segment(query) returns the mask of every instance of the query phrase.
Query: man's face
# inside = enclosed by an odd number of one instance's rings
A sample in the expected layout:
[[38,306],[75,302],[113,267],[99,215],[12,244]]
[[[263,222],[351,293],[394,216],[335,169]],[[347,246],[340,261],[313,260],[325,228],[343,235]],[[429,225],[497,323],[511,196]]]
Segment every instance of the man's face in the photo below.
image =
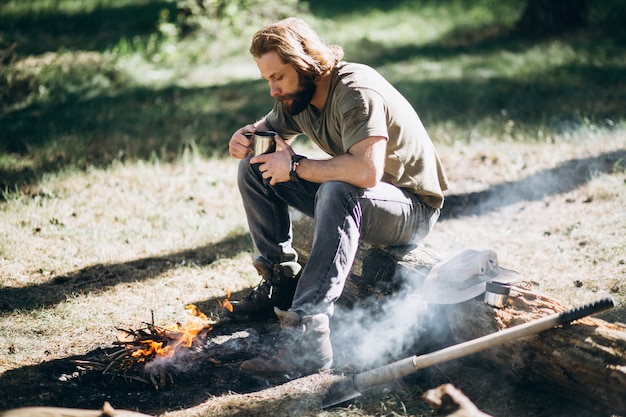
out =
[[260,57],[256,58],[257,65],[263,78],[268,82],[271,96],[283,103],[283,107],[288,114],[295,115],[303,111],[309,104],[316,90],[316,85],[312,79],[297,72],[293,65],[283,63],[277,53],[272,51],[265,54]]

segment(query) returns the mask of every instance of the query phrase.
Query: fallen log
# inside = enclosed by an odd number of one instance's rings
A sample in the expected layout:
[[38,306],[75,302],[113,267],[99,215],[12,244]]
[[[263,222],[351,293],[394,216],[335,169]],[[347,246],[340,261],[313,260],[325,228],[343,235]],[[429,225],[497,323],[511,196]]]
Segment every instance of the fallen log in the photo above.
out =
[[[588,406],[601,408],[603,412],[626,415],[626,323],[611,323],[595,318],[584,318],[572,324],[486,350],[473,356],[482,365],[506,372],[514,381],[536,383],[539,390],[554,389],[560,396],[570,398]],[[428,306],[438,310],[437,315],[444,314],[449,330],[450,344],[466,341],[566,310],[571,306],[566,306],[559,300],[537,294],[520,287],[515,286],[504,308],[491,307],[478,298],[458,304],[441,306]],[[422,248],[387,248],[362,245],[359,252],[340,302],[349,305],[362,300],[375,293],[380,294],[392,289],[399,277],[410,274],[418,281],[423,281],[429,270],[441,259]],[[294,222],[294,245],[304,263],[308,258],[313,229],[311,219],[303,216],[296,216]]]
[[[626,414],[626,323],[610,323],[597,318],[588,317],[565,326],[496,347],[476,354],[476,360],[510,375],[514,380],[536,384],[543,389],[558,391],[559,395],[568,397],[589,406],[600,406],[603,410],[622,415]],[[528,322],[552,313],[566,310],[566,306],[558,300],[521,290],[513,290],[504,309],[494,308],[478,300],[473,300],[446,308],[445,312],[454,342],[458,343]]]
[[47,407],[25,407],[8,410],[0,413],[0,417],[152,417],[148,415],[132,411],[115,409],[107,402],[105,402],[102,409],[98,410],[81,409],[73,408]]

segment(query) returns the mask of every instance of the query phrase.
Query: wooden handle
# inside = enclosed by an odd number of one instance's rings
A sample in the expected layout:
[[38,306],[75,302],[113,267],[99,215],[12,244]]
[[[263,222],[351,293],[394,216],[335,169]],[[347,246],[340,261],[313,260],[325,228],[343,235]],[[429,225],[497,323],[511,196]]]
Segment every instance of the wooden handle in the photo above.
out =
[[366,389],[410,374],[420,369],[473,354],[488,348],[551,329],[559,325],[566,324],[589,315],[597,313],[613,307],[615,304],[613,298],[605,298],[595,302],[529,322],[475,339],[445,348],[437,351],[422,355],[409,357],[393,363],[358,374],[354,376],[354,386],[358,390]]

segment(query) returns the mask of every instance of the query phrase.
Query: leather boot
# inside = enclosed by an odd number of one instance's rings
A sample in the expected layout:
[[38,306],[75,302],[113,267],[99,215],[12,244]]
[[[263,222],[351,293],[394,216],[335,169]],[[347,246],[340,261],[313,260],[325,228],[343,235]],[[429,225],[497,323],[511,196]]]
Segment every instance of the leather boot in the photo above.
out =
[[253,265],[257,270],[262,279],[258,286],[251,291],[246,297],[239,301],[235,301],[231,302],[233,309],[228,315],[232,318],[240,320],[258,320],[267,318],[272,316],[274,307],[286,310],[291,306],[302,267],[296,262],[285,262],[274,265],[273,269],[268,268],[262,261],[255,261]]
[[330,338],[329,318],[325,313],[301,317],[295,312],[285,311],[275,308],[275,312],[280,321],[281,329],[278,342],[280,347],[272,354],[262,354],[252,359],[243,362],[240,367],[240,372],[256,377],[266,379],[277,379],[288,380],[330,369],[333,361],[333,353]]

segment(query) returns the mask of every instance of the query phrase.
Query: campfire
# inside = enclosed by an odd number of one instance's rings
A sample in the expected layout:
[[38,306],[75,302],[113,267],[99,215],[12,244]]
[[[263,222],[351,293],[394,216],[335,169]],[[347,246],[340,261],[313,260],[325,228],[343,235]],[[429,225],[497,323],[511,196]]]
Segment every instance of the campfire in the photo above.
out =
[[[153,315],[150,323],[143,323],[144,327],[135,330],[118,328],[117,336],[113,344],[119,348],[108,354],[100,361],[74,361],[80,370],[97,370],[113,378],[120,377],[128,381],[137,381],[150,384],[156,389],[162,388],[169,384],[173,384],[173,370],[184,368],[185,364],[185,357],[191,353],[195,348],[200,349],[201,345],[213,328],[216,321],[210,320],[196,305],[190,304],[185,307],[187,314],[187,321],[183,323],[177,323],[164,327],[155,325]],[[232,306],[229,301],[230,293],[228,290],[225,300],[219,302],[220,307],[232,311]]]

